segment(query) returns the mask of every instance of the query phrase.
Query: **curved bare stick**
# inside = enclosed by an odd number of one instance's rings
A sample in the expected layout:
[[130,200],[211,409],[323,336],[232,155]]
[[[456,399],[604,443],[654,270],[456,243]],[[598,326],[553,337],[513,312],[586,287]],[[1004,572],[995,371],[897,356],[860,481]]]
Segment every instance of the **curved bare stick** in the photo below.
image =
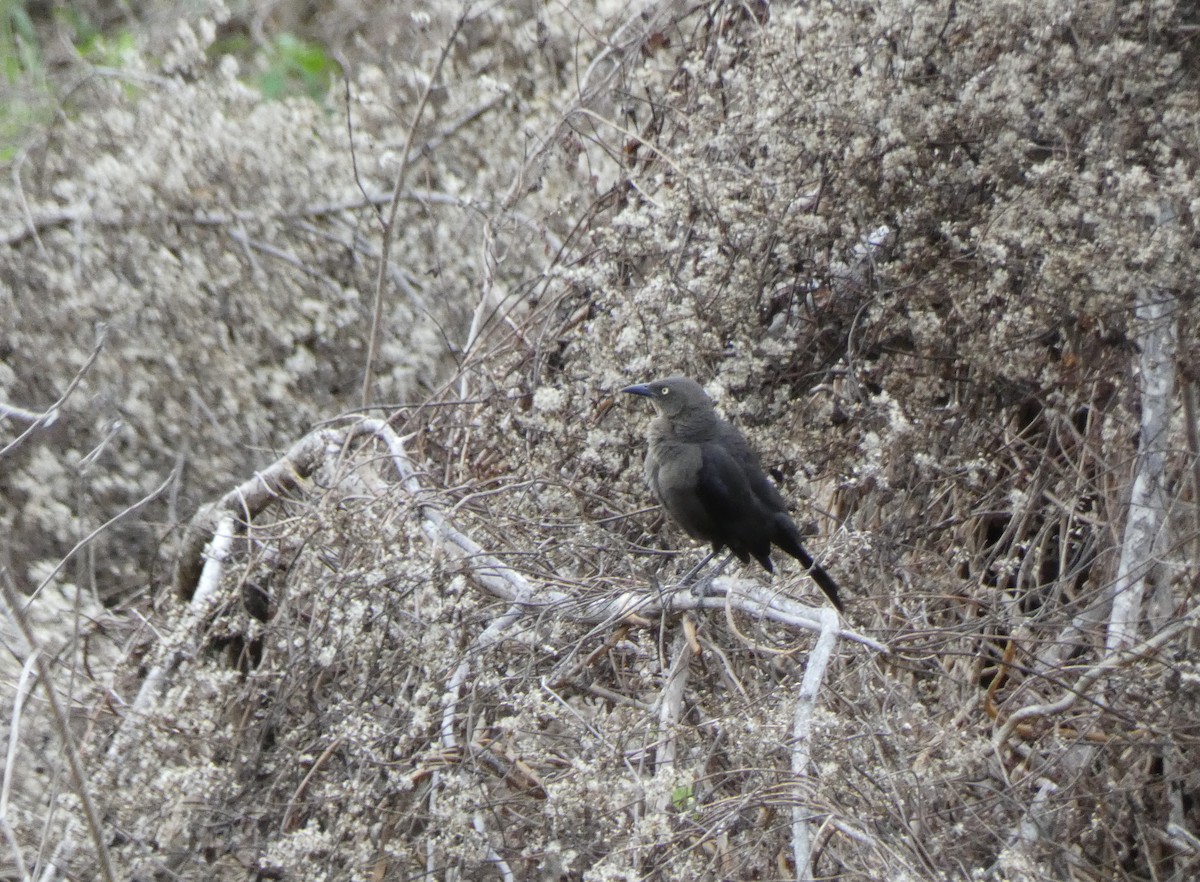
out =
[[188,524],[176,562],[174,584],[177,594],[186,601],[191,601],[204,566],[203,549],[214,535],[218,523],[227,515],[244,515],[248,520],[287,493],[295,489],[323,463],[330,450],[340,450],[348,435],[339,430],[327,429],[312,433],[294,444],[281,459],[232,490],[216,502],[201,507]]
[[999,752],[1018,725],[1029,719],[1061,713],[1073,706],[1081,697],[1085,696],[1092,685],[1108,672],[1138,660],[1158,650],[1181,632],[1195,627],[1200,618],[1200,610],[1193,610],[1152,637],[1131,648],[1117,651],[1108,655],[1099,663],[1090,668],[1058,698],[1052,701],[1024,707],[1014,712],[997,732],[992,741],[993,750]]
[[[687,590],[659,592],[630,591],[601,599],[581,598],[556,590],[534,587],[524,575],[498,560],[456,527],[431,503],[421,502],[418,509],[426,535],[468,566],[471,578],[491,594],[520,608],[510,610],[492,625],[509,624],[526,608],[553,608],[576,621],[600,624],[619,621],[633,615],[653,616],[663,612],[729,608],[793,628],[819,632],[823,629],[819,611],[748,581],[727,578],[715,580],[707,597],[696,597]],[[180,597],[191,599],[204,564],[202,550],[214,534],[217,522],[226,515],[243,515],[252,518],[285,493],[296,488],[330,456],[338,454],[349,440],[371,434],[387,446],[389,457],[404,489],[417,500],[425,494],[402,439],[385,420],[362,419],[345,430],[321,429],[298,441],[281,459],[197,513],[187,528],[176,567],[175,584]],[[849,629],[840,629],[837,635],[881,653],[889,652],[887,645]],[[476,648],[484,648],[500,636],[489,627],[487,642]]]
[[518,603],[513,605],[501,616],[492,621],[486,629],[477,636],[459,664],[447,685],[446,691],[442,698],[443,714],[440,729],[440,737],[444,748],[451,749],[458,747],[457,737],[454,733],[454,725],[461,696],[461,690],[470,673],[470,657],[499,641],[500,637],[509,626],[523,616],[525,611],[524,606]]
[[199,626],[215,600],[224,565],[239,530],[233,514],[226,512],[219,520],[203,553],[204,562],[201,568],[201,575],[190,598],[188,609],[175,633],[181,638],[164,644],[160,657],[147,674],[119,729],[110,742],[106,757],[110,761],[119,759],[119,755],[131,737],[131,728],[146,717],[146,710],[152,698],[158,694],[167,675],[177,667],[181,660],[195,654],[195,642],[199,641]]

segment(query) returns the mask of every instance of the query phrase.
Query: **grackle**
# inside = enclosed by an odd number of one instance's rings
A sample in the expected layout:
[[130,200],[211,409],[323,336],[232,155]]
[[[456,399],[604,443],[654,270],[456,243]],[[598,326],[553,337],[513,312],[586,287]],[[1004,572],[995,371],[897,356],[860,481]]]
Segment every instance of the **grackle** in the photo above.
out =
[[744,564],[755,558],[768,572],[774,572],[769,552],[773,544],[798,560],[837,609],[844,610],[837,584],[803,547],[801,533],[789,515],[783,497],[765,475],[758,458],[740,432],[718,416],[701,385],[686,377],[674,377],[626,387],[620,391],[649,398],[657,414],[649,425],[645,479],[672,519],[692,538],[711,543],[714,556],[726,547]]

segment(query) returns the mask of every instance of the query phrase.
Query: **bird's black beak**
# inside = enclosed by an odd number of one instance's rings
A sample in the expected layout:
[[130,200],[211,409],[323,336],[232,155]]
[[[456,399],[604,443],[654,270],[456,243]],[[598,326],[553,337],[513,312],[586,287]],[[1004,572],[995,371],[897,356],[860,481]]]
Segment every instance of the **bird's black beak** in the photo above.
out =
[[631,394],[648,397],[653,397],[653,394],[647,384],[636,384],[625,387],[620,390],[621,392]]

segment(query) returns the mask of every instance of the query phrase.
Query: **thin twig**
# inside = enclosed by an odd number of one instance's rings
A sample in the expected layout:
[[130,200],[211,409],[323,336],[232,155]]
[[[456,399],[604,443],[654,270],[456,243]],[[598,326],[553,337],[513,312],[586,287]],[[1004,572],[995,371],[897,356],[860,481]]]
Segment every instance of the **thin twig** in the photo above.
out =
[[78,541],[74,547],[63,557],[59,561],[53,570],[49,573],[32,593],[31,598],[37,597],[58,574],[66,564],[76,553],[90,544],[92,540],[105,531],[128,516],[136,512],[163,493],[166,489],[177,478],[174,469],[161,484],[149,493],[111,518]]
[[280,826],[281,833],[287,834],[294,831],[293,820],[298,809],[297,804],[303,797],[312,779],[344,741],[344,737],[340,736],[332,741],[315,761],[293,793],[286,806]]
[[[16,447],[29,435],[40,427],[52,425],[56,420],[61,408],[77,387],[96,360],[106,340],[107,328],[104,324],[98,328],[96,341],[90,354],[61,395],[54,403],[39,415],[35,415],[26,410],[18,408],[11,409],[12,414],[24,418],[32,416],[33,420],[24,432],[0,450],[0,458]],[[0,405],[0,414],[11,412],[8,406]]]
[[494,848],[487,836],[486,828],[481,813],[476,811],[473,816],[473,827],[478,834],[485,837],[487,860],[492,864],[504,882],[513,882],[515,877],[509,865]]
[[35,659],[39,681],[51,710],[55,728],[66,756],[74,790],[80,801],[99,864],[101,876],[109,882],[115,882],[116,878],[107,848],[105,835],[87,783],[78,749],[68,724],[66,714],[58,697],[51,672],[25,610],[26,599],[18,597],[6,572],[0,572],[0,590],[12,616]]
[[373,381],[374,367],[382,318],[384,294],[396,218],[416,132],[435,83],[439,80],[444,63],[459,33],[467,20],[472,4],[468,3],[463,9],[443,47],[433,72],[424,87],[408,131],[382,235],[381,256],[377,275],[372,322],[370,330],[361,397],[361,406],[366,407],[370,404],[370,392]]

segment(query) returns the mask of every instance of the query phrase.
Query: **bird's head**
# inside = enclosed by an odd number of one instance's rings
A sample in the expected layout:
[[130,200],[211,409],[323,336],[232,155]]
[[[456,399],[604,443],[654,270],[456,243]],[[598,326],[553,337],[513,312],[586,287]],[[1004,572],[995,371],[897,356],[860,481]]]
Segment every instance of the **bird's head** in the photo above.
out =
[[712,402],[702,387],[692,379],[683,376],[656,380],[650,383],[627,386],[619,391],[649,398],[658,413],[669,419],[698,412],[709,412],[712,408]]

